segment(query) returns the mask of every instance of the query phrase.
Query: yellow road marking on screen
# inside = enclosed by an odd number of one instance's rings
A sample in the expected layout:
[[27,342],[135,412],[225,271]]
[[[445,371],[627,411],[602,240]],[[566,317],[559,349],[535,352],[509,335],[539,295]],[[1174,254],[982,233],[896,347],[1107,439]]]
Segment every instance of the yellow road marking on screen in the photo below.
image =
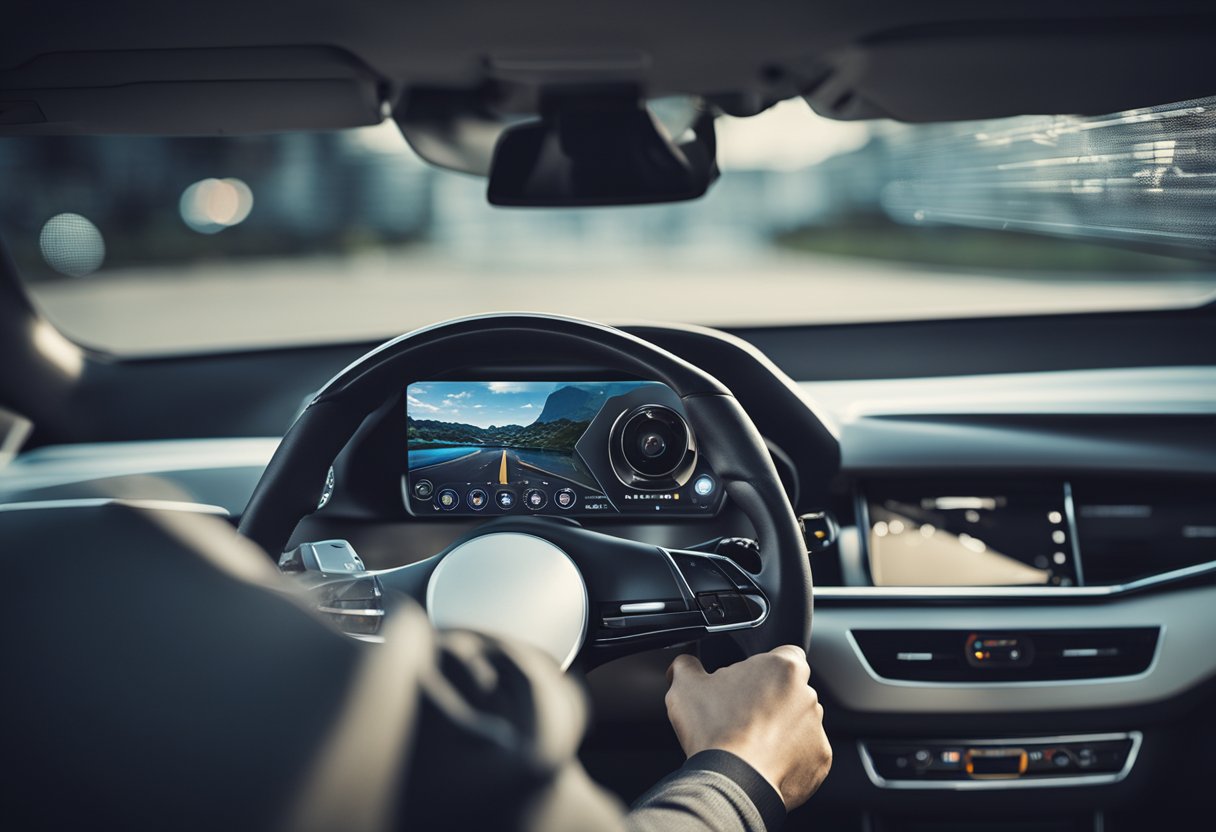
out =
[[499,473],[499,484],[504,485],[508,485],[507,472],[507,452],[504,450],[501,457]]

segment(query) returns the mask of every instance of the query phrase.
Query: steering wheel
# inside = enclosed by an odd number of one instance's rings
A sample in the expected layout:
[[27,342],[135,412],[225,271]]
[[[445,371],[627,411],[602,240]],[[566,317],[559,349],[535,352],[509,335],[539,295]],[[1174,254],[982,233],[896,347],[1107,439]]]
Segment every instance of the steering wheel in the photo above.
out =
[[488,521],[432,557],[410,565],[374,573],[384,587],[402,592],[424,605],[435,626],[468,628],[519,638],[545,650],[563,667],[589,668],[625,654],[704,639],[727,632],[745,656],[786,643],[808,645],[812,614],[812,583],[805,541],[763,439],[742,407],[723,384],[704,370],[642,339],[613,328],[584,320],[539,314],[501,314],[458,319],[403,335],[367,353],[328,382],[291,426],[258,483],[240,523],[240,531],[272,554],[282,553],[299,521],[317,508],[318,489],[334,459],[369,415],[411,382],[484,364],[491,355],[496,366],[553,365],[555,355],[568,362],[664,383],[680,397],[698,445],[730,497],[749,519],[759,542],[760,571],[752,573],[723,555],[666,548],[591,531],[566,518],[524,517]]

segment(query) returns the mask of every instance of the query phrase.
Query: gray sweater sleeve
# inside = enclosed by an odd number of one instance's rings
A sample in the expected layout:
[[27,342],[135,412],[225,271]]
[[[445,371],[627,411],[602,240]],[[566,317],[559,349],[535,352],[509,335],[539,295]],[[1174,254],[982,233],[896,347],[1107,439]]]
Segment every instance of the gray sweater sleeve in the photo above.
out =
[[627,828],[633,832],[773,832],[782,825],[786,812],[781,796],[758,772],[740,758],[726,751],[709,750],[690,757],[683,767],[664,779],[638,800],[626,819]]

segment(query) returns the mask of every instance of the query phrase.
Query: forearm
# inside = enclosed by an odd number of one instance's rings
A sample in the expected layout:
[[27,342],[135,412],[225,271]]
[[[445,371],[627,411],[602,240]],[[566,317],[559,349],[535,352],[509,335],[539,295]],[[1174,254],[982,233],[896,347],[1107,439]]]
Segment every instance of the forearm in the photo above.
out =
[[743,760],[725,751],[710,750],[693,755],[683,767],[663,780],[637,801],[626,819],[627,828],[634,832],[775,832],[785,818],[785,808],[780,796],[770,784]]

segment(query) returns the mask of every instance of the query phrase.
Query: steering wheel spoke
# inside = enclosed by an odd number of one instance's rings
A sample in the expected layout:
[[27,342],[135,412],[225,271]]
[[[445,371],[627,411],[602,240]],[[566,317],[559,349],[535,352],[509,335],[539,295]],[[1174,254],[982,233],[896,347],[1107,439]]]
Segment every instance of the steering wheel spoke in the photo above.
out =
[[629,653],[699,640],[712,634],[753,629],[766,621],[770,602],[752,576],[730,558],[717,554],[660,547],[611,536],[556,519],[516,518],[489,523],[427,560],[390,570],[367,572],[344,540],[305,544],[283,557],[284,571],[297,572],[319,611],[351,635],[374,635],[387,606],[380,592],[404,594],[423,604],[436,626],[474,629],[528,642],[550,653],[564,667],[590,668]]

